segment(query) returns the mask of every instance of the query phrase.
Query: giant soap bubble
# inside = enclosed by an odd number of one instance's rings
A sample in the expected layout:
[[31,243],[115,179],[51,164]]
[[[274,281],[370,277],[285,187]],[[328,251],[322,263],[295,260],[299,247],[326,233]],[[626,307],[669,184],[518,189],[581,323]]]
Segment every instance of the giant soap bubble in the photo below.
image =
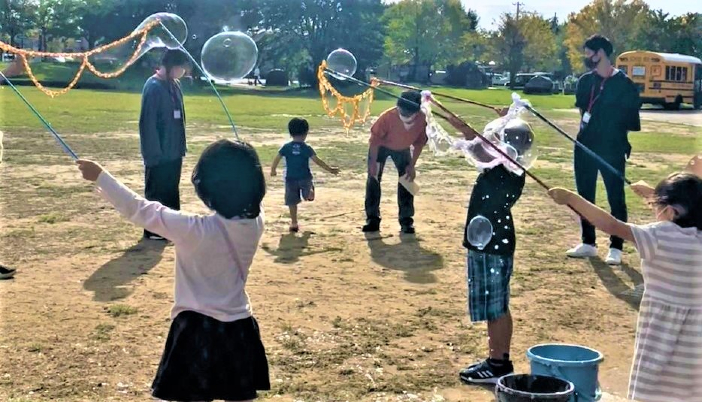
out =
[[241,32],[223,32],[212,37],[207,41],[203,47],[201,57],[202,68],[205,70],[210,79],[230,83],[245,77],[250,73],[256,64],[258,57],[258,49],[253,39],[247,35]]
[[[349,76],[353,76],[357,69],[357,61],[353,54],[347,50],[339,48],[333,51],[327,56],[327,67],[334,72],[340,73]],[[344,77],[337,76],[340,80]]]
[[493,234],[493,227],[490,220],[481,215],[476,215],[469,223],[466,235],[466,240],[472,245],[482,251],[491,241]]
[[[148,17],[137,27],[135,32],[157,20],[161,23],[156,25],[147,33],[146,44],[146,50],[142,49],[142,54],[153,48],[164,47],[171,49],[177,49],[187,40],[188,30],[186,25],[182,18],[175,14],[163,12],[154,14]],[[168,31],[163,27],[165,26]]]
[[[147,34],[144,43],[134,59],[132,63],[154,48],[159,48],[178,49],[187,39],[188,28],[182,18],[175,14],[163,12],[154,14],[143,20],[133,32],[137,32],[153,22],[157,20],[163,24],[173,36],[172,36],[159,24],[152,27]],[[103,65],[99,67],[103,72],[116,71],[123,67],[129,62],[141,41],[142,36],[140,35],[133,39],[112,47],[104,51],[91,56],[91,62],[98,62]],[[110,66],[105,70],[106,64]],[[98,42],[97,46],[102,45]]]
[[518,157],[516,159],[521,165],[528,169],[532,166],[535,161],[537,156],[534,133],[530,125],[522,119],[517,118],[509,121],[501,131],[501,138],[502,142],[511,146],[516,149]]

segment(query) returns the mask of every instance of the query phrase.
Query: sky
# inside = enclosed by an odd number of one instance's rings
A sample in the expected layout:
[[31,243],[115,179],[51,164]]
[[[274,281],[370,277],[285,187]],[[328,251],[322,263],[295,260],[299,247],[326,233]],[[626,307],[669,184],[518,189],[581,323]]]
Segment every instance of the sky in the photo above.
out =
[[[515,12],[517,0],[461,0],[465,7],[477,11],[480,18],[480,28],[487,29],[495,29],[495,21],[504,12]],[[520,0],[522,10],[540,12],[542,15],[552,17],[554,13],[558,15],[559,20],[563,20],[567,17],[569,13],[578,11],[586,5],[590,3],[590,0]],[[654,9],[660,9],[674,16],[683,14],[689,12],[698,12],[702,13],[702,0],[646,0],[650,7]],[[385,3],[393,3],[400,0],[386,0]]]

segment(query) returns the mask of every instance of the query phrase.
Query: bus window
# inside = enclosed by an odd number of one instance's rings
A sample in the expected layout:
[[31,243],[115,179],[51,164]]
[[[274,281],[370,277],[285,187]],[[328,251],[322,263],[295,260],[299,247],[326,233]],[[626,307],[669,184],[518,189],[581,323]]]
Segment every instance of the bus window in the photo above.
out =
[[628,75],[628,66],[626,65],[620,65],[619,68],[620,71],[626,75]]
[[682,81],[682,69],[681,67],[677,67],[676,70],[676,81]]
[[688,69],[687,67],[683,67],[682,70],[682,74],[681,81],[686,82],[687,82],[687,75]]
[[674,80],[673,79],[671,76],[675,74],[671,74],[671,70],[674,69],[670,66],[666,66],[666,76],[665,80],[668,81]]
[[635,76],[642,77],[640,76],[645,76],[646,72],[646,68],[643,66],[634,66],[633,68],[632,75]]

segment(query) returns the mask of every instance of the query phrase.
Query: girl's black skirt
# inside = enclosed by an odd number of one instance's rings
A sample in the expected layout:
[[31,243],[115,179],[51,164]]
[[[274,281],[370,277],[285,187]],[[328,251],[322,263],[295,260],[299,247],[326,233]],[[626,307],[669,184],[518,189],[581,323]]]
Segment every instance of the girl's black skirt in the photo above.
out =
[[222,322],[208,316],[191,311],[179,313],[171,325],[165,348],[152,388],[154,397],[168,401],[203,401],[220,400],[241,401],[257,398],[257,390],[270,390],[268,365],[257,322],[253,316],[232,322]]

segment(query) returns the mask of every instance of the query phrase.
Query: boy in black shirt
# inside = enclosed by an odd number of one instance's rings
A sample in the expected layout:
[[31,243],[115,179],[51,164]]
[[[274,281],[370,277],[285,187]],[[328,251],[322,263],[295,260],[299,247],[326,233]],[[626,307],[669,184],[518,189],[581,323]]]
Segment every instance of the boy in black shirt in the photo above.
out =
[[[516,238],[511,209],[521,196],[525,181],[525,175],[514,173],[501,164],[485,170],[478,176],[471,195],[465,227],[463,245],[468,249],[467,268],[469,309],[472,322],[487,321],[489,341],[489,357],[460,371],[459,376],[463,383],[497,383],[498,378],[512,373],[514,369],[509,357],[512,332],[512,319],[509,309],[509,283],[512,272]],[[478,249],[467,241],[469,222],[478,215],[489,219],[493,228],[493,235],[489,243],[482,249]],[[452,119],[451,124],[463,133],[464,137],[470,141],[476,137],[476,130],[456,119]],[[519,132],[511,133],[517,138],[531,136],[529,125],[524,124],[511,127]]]
[[[623,73],[613,67],[609,59],[613,51],[612,45],[607,38],[595,34],[587,40],[584,46],[586,66],[591,70],[579,79],[576,92],[576,105],[581,111],[581,120],[578,140],[585,146],[596,153],[621,174],[625,174],[626,160],[631,154],[631,147],[628,141],[628,131],[640,131],[639,109],[640,105],[639,93],[634,83]],[[626,223],[627,215],[623,178],[576,146],[574,156],[574,166],[577,192],[588,201],[594,203],[596,194],[596,185],[598,172],[602,175],[611,209],[612,216]],[[567,252],[568,256],[576,258],[597,257],[595,227],[585,220],[581,220],[582,232],[582,243]],[[612,235],[610,242],[610,250],[606,260],[607,264],[616,265],[621,263],[623,240]]]

